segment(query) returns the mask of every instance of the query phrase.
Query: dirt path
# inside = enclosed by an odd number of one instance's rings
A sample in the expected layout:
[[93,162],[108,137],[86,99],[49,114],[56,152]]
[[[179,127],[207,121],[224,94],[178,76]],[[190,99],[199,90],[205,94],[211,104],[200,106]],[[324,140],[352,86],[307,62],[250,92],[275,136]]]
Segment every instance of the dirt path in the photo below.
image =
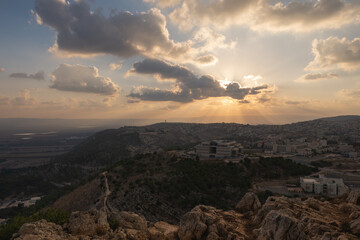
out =
[[105,190],[103,200],[103,208],[106,212],[107,214],[111,213],[115,213],[119,211],[118,210],[112,207],[108,200],[108,196],[109,197],[111,193],[108,182],[107,173],[106,171],[101,174],[104,176],[104,182]]

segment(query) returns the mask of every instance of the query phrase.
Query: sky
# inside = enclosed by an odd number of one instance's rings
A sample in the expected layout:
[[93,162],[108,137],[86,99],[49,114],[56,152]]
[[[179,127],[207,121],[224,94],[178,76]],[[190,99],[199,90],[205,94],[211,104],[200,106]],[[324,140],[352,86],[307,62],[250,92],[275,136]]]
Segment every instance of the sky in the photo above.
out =
[[0,118],[54,118],[77,119],[150,119],[191,122],[233,122],[257,124],[268,123],[280,124],[336,115],[359,115],[360,109],[360,1],[354,0],[131,0],[2,0],[0,6]]

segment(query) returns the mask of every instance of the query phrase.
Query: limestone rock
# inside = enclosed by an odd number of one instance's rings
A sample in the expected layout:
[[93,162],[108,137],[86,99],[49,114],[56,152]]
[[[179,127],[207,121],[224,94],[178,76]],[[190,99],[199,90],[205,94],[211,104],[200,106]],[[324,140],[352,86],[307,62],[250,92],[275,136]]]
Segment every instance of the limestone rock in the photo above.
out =
[[13,238],[15,240],[45,240],[49,239],[54,240],[74,240],[78,239],[72,236],[71,236],[63,231],[62,227],[57,225],[53,223],[50,223],[45,220],[40,220],[40,221],[32,223],[27,223],[22,226],[19,231]]
[[211,207],[201,205],[196,207],[189,212],[184,215],[181,219],[178,233],[180,240],[207,239],[246,239],[247,235],[245,231],[244,222],[242,219],[242,214],[237,213],[234,211],[227,211],[227,212]]
[[131,212],[127,212],[123,211],[116,215],[115,216],[119,224],[119,227],[126,229],[132,229],[144,231],[147,229],[147,222],[145,218],[144,217],[137,214]]
[[160,221],[160,222],[155,223],[152,227],[151,226],[148,230],[150,237],[151,240],[174,240],[178,239],[177,232],[178,234],[179,228],[178,226],[171,225],[165,222]]
[[97,235],[96,228],[95,218],[88,212],[82,212],[78,211],[72,213],[69,219],[69,224],[68,222],[67,227],[70,233],[74,235],[83,235],[92,236]]
[[266,216],[262,224],[261,228],[258,229],[254,232],[257,232],[257,239],[260,240],[274,239],[281,240],[305,239],[305,235],[302,231],[304,227],[292,214],[291,212],[286,209],[282,209],[277,211],[275,210],[270,211]]
[[72,213],[69,219],[69,223],[67,225],[68,231],[73,235],[78,235],[93,236],[98,235],[100,236],[106,234],[110,228],[107,219],[107,213],[103,210],[98,211],[94,210],[95,211],[86,212],[88,211],[80,212],[80,211]]
[[237,211],[244,213],[250,211],[255,211],[261,208],[261,204],[256,194],[251,192],[249,192],[244,195],[244,197],[237,203],[236,208]]

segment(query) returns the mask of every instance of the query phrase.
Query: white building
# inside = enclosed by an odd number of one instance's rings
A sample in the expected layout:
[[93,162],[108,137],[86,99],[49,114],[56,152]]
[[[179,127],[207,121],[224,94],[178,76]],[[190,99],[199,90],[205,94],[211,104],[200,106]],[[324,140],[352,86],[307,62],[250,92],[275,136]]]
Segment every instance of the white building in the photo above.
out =
[[199,157],[208,158],[219,158],[234,157],[238,157],[242,150],[243,149],[241,145],[235,141],[223,140],[214,140],[212,141],[204,142],[200,144],[195,147],[196,151],[196,153]]
[[340,196],[348,192],[349,190],[347,186],[344,183],[342,178],[328,178],[321,174],[320,174],[318,178],[314,177],[301,177],[300,180],[300,184],[304,192],[334,196]]

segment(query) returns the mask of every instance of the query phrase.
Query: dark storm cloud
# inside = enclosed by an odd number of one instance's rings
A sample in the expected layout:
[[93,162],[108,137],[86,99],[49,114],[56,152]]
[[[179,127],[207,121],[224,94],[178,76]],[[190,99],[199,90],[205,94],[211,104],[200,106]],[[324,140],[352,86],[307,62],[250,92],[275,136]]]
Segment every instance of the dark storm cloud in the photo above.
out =
[[241,100],[250,94],[255,95],[260,93],[269,87],[265,85],[252,88],[242,88],[239,84],[235,82],[228,84],[225,88],[220,85],[219,81],[212,76],[208,75],[204,75],[199,77],[183,66],[170,64],[164,61],[153,59],[145,59],[145,60],[135,63],[132,72],[142,74],[148,74],[157,75],[163,79],[175,79],[175,85],[173,90],[165,90],[145,87],[135,88],[128,96],[132,98],[140,99],[146,101],[165,101],[188,102],[196,100],[205,99],[211,97],[222,97],[227,96],[232,98]]
[[13,73],[9,75],[9,77],[14,78],[31,79],[40,80],[44,80],[44,72],[42,71],[40,71],[34,74],[18,73]]
[[185,43],[176,43],[169,39],[169,34],[166,28],[166,20],[159,10],[153,8],[147,12],[135,14],[128,12],[114,12],[107,18],[99,11],[92,12],[88,3],[84,1],[78,1],[66,2],[62,0],[35,0],[35,8],[39,23],[49,26],[57,31],[57,38],[55,46],[55,50],[62,50],[70,54],[111,54],[123,57],[129,57],[140,54],[150,56],[161,54],[165,54],[171,57],[177,57],[184,54],[189,50],[189,46]]

